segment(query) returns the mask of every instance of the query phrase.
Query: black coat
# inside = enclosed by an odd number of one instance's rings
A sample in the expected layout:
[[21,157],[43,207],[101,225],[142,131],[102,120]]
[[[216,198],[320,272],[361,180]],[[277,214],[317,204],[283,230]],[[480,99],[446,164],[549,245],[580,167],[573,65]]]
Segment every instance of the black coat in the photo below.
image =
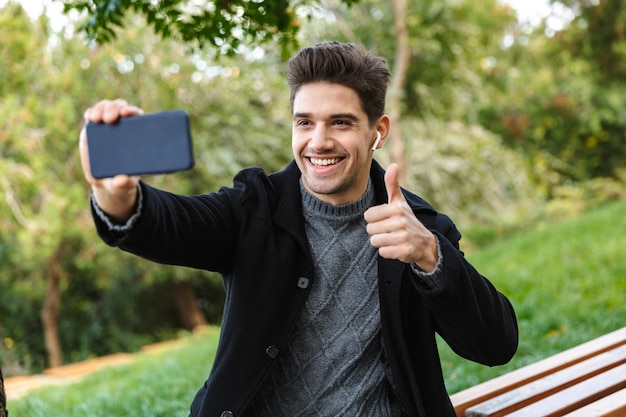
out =
[[[226,296],[220,341],[210,376],[193,401],[190,416],[239,416],[262,384],[271,366],[289,340],[314,278],[312,261],[305,234],[299,186],[300,172],[293,161],[285,170],[268,176],[260,169],[246,169],[234,178],[234,186],[209,195],[186,197],[169,194],[142,184],[143,196],[142,214],[129,234],[110,233],[97,218],[98,231],[107,243],[154,261],[221,272],[224,280]],[[438,236],[443,260],[441,272],[431,280],[418,279],[407,263],[379,258],[379,285],[382,331],[387,375],[395,387],[410,416],[446,417],[455,415],[445,388],[435,338],[436,331],[462,357],[487,365],[503,364],[510,360],[517,348],[517,324],[513,308],[505,296],[500,293],[466,261],[458,245],[460,234],[449,218],[437,212],[419,197],[402,190],[418,219]],[[377,204],[387,202],[383,168],[373,161],[371,173]]]

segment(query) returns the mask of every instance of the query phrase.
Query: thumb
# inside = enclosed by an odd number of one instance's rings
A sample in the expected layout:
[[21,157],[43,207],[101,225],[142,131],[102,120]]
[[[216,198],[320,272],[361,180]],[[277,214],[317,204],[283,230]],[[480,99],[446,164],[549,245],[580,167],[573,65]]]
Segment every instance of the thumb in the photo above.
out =
[[399,173],[399,168],[397,163],[392,163],[388,168],[385,174],[384,179],[388,196],[388,203],[391,203],[399,201],[405,201],[404,197],[401,191],[398,179]]

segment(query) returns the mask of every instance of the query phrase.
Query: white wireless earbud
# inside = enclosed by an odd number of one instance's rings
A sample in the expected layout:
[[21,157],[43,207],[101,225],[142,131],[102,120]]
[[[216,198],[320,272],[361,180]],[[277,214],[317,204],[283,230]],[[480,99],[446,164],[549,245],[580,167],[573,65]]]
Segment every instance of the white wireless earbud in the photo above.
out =
[[381,133],[379,132],[377,132],[377,136],[375,141],[371,149],[373,151],[375,151],[377,149],[381,139]]

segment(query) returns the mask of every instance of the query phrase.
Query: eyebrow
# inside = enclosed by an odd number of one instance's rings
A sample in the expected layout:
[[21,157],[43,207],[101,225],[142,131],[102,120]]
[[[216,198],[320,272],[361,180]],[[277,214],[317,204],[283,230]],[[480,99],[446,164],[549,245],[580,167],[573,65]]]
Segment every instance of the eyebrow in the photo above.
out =
[[[334,114],[330,115],[330,119],[347,119],[349,120],[356,121],[360,120],[357,116],[352,113],[337,113],[339,114]],[[293,114],[293,118],[294,120],[298,118],[309,118],[313,115],[310,113],[302,112],[298,112]]]

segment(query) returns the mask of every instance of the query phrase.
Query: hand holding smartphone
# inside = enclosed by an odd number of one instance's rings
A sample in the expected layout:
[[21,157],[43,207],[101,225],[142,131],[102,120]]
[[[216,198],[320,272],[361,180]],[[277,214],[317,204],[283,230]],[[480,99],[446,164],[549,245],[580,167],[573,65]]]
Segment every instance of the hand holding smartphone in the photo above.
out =
[[173,110],[164,112],[120,118],[114,123],[101,123],[89,122],[86,126],[89,160],[92,177],[99,179],[113,177],[118,174],[135,175],[158,174],[168,173],[190,169],[194,164],[193,150],[188,115],[184,110]]

